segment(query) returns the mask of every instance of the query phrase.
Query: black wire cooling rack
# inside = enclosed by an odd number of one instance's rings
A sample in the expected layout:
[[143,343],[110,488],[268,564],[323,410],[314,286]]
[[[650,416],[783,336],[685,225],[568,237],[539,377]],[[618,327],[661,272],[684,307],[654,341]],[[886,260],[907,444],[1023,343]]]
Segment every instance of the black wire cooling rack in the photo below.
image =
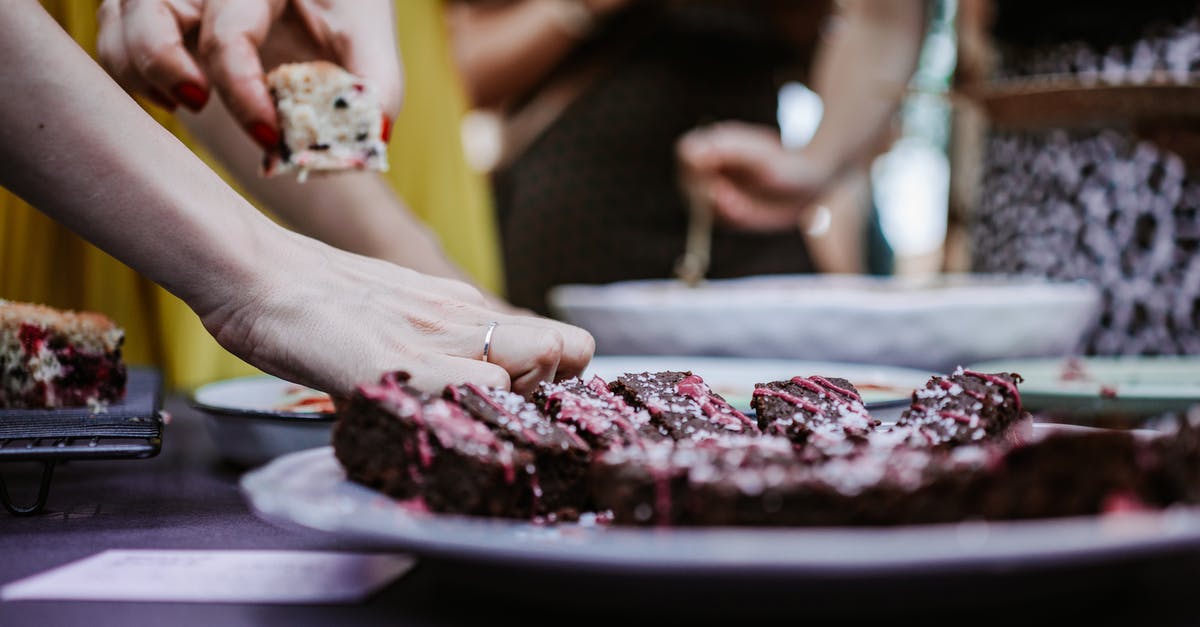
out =
[[[0,504],[13,515],[35,515],[44,508],[56,464],[64,461],[153,457],[160,452],[163,434],[161,376],[155,369],[130,368],[125,398],[96,413],[87,408],[69,408],[50,410],[0,409]],[[34,503],[27,505],[18,505],[12,500],[1,470],[4,462],[32,462],[42,464],[42,473]]]

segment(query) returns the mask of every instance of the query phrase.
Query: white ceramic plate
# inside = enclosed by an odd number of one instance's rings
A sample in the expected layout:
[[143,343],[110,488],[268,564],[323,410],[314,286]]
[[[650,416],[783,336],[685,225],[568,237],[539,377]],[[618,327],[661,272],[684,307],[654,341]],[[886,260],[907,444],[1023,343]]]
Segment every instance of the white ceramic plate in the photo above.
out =
[[879,528],[730,528],[658,529],[575,525],[540,526],[524,522],[414,512],[375,491],[348,481],[329,447],[286,455],[243,477],[242,487],[255,509],[270,520],[324,530],[375,548],[410,551],[419,555],[540,567],[551,566],[592,573],[685,575],[703,572],[718,576],[753,574],[803,578],[893,576],[942,573],[1019,572],[1044,566],[1082,565],[1113,559],[1155,555],[1200,547],[1200,510],[1180,507],[1160,512],[1013,522],[969,523]]
[[913,390],[924,385],[931,374],[920,370],[895,367],[855,364],[774,359],[754,359],[675,356],[599,356],[594,358],[585,373],[585,378],[595,374],[607,381],[614,381],[619,374],[664,371],[690,371],[704,379],[709,386],[737,408],[744,410],[748,409],[755,384],[801,376],[819,375],[845,378],[858,387],[869,409],[881,420],[898,417],[898,412],[888,411],[907,406]]
[[1145,415],[1186,409],[1193,404],[1200,403],[1200,357],[1111,357],[1032,359],[994,361],[977,364],[975,368],[990,372],[1006,371],[1020,373],[1025,380],[1020,387],[1023,404],[1032,411],[1078,415],[1103,415],[1116,414]]
[[1068,355],[1077,348],[1082,334],[1094,321],[1100,302],[1098,290],[1087,283],[1058,283],[1032,278],[1010,278],[982,275],[948,275],[926,280],[835,275],[771,276],[709,281],[693,289],[677,281],[631,281],[598,286],[578,285],[556,287],[548,297],[557,315],[592,332],[600,354],[701,355],[797,359],[897,365],[941,372],[973,362],[1001,358]]
[[257,466],[283,454],[329,444],[334,413],[319,410],[327,397],[321,393],[269,375],[261,375],[216,382],[202,386],[194,392],[191,402],[192,406],[204,413],[208,430],[222,456],[228,460],[244,466]]

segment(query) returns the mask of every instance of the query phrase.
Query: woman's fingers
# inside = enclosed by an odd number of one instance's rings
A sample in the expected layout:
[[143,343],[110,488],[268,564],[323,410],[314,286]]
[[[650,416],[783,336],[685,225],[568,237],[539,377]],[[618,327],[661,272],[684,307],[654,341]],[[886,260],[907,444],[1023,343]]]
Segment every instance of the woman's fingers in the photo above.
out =
[[[121,9],[119,0],[106,0],[98,10],[99,31],[97,37],[97,53],[101,64],[114,80],[129,92],[151,96],[150,87],[138,74],[132,64],[127,53],[124,39]],[[170,109],[175,103],[162,94],[163,102],[158,103]]]
[[258,49],[265,39],[273,22],[283,10],[282,0],[208,0],[205,4],[200,29],[198,45],[199,56],[212,85],[217,89],[230,112],[264,150],[275,150],[280,138],[274,105],[265,83],[265,76]]
[[389,120],[394,119],[400,110],[403,96],[403,67],[400,60],[394,29],[393,5],[391,0],[356,0],[350,10],[343,9],[335,16],[327,14],[324,25],[312,24],[315,11],[306,11],[307,2],[296,3],[297,10],[310,22],[310,30],[317,31],[327,28],[338,30],[328,34],[328,45],[339,63],[348,71],[365,79],[374,89],[380,100],[381,108]]
[[539,322],[546,325],[552,330],[556,331],[562,338],[562,347],[560,359],[555,379],[559,380],[581,375],[589,363],[595,351],[595,341],[591,334],[584,329],[553,320],[542,318],[536,318]]
[[420,360],[417,367],[395,368],[409,372],[412,384],[416,387],[437,394],[448,385],[458,385],[469,382],[480,386],[510,389],[510,375],[498,365],[481,361],[438,354],[431,354]]
[[158,93],[167,95],[175,101],[197,112],[206,104],[209,93],[208,83],[200,67],[185,46],[184,34],[200,25],[201,7],[197,2],[178,1],[169,4],[160,0],[127,1],[122,4],[124,12],[122,33],[127,56],[132,67],[144,82]]
[[559,332],[544,325],[529,326],[514,318],[506,318],[493,327],[486,325],[479,327],[476,339],[468,337],[468,342],[473,340],[477,343],[472,355],[482,362],[485,358],[484,351],[487,346],[486,361],[501,367],[510,375],[513,391],[522,394],[531,394],[539,382],[554,380],[563,351],[563,337]]

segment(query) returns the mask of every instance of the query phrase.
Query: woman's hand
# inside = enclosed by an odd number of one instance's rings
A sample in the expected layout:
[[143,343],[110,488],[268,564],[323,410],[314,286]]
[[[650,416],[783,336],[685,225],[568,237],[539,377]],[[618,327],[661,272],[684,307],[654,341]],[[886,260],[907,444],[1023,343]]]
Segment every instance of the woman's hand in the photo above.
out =
[[275,109],[264,80],[264,69],[285,61],[330,60],[365,79],[376,88],[389,121],[399,112],[402,96],[402,71],[395,43],[394,22],[390,0],[104,0],[99,15],[98,51],[102,65],[128,90],[146,95],[171,109],[179,103],[195,111],[203,108],[212,89],[216,90],[239,123],[265,149],[274,149],[279,139]]
[[835,173],[828,163],[799,151],[789,151],[781,143],[779,133],[772,128],[739,122],[724,122],[688,132],[677,144],[681,180],[693,196],[698,195],[710,202],[719,221],[736,228],[755,231],[773,231],[794,229],[810,212],[811,205],[833,182]]
[[[587,332],[549,319],[500,312],[490,307],[478,290],[464,283],[427,276],[386,262],[346,253],[302,236],[280,231],[279,248],[244,287],[211,302],[192,303],[207,328],[226,348],[266,371],[337,394],[348,394],[356,384],[377,379],[383,371],[404,370],[412,374],[415,386],[435,392],[452,383],[472,382],[511,389],[529,395],[539,382],[579,375],[590,360],[595,343]],[[482,360],[485,339],[490,322],[497,322],[486,362]]]

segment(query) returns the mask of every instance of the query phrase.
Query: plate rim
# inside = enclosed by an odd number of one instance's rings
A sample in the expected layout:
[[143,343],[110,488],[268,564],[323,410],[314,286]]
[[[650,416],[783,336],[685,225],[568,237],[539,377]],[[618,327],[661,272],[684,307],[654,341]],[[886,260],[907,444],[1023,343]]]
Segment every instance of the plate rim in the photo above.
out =
[[234,383],[249,382],[257,380],[281,382],[290,385],[299,385],[269,374],[263,373],[213,381],[199,386],[187,396],[188,405],[194,409],[223,417],[265,420],[279,420],[298,423],[331,422],[336,420],[336,412],[303,412],[266,410],[249,408],[239,408],[202,402],[197,398],[204,389]]
[[[1009,358],[973,363],[971,368],[1011,370],[1020,374],[1020,364],[1037,364],[1051,367],[1071,359],[1079,360],[1085,363],[1138,362],[1149,362],[1194,364],[1197,368],[1198,376],[1194,393],[1184,394],[1139,393],[1134,386],[1131,392],[1127,392],[1118,387],[1116,397],[1104,397],[1098,389],[1053,389],[1026,381],[1021,383],[1021,398],[1039,398],[1069,400],[1101,400],[1109,404],[1118,405],[1123,403],[1134,404],[1200,402],[1200,355],[1172,355],[1168,356],[1076,356]],[[1094,386],[1103,386],[1101,382],[1095,381]]]

